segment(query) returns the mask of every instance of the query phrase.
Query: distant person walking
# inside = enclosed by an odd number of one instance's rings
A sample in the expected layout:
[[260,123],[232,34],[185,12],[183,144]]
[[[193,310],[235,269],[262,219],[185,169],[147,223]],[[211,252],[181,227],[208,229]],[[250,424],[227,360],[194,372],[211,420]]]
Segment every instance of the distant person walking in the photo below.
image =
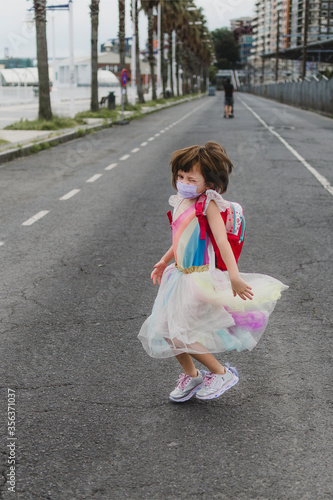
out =
[[231,117],[232,113],[233,101],[233,94],[234,88],[230,81],[229,77],[224,85],[225,99],[225,103],[224,101],[225,107],[225,117],[227,118]]

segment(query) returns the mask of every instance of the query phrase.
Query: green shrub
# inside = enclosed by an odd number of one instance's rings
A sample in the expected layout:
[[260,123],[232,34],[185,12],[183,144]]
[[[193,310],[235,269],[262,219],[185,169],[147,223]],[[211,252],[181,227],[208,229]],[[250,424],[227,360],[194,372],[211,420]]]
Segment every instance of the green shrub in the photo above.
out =
[[48,130],[57,130],[67,128],[71,128],[75,127],[84,123],[83,119],[74,119],[66,117],[60,117],[55,114],[51,120],[26,120],[21,119],[21,120],[5,127],[5,129],[10,130],[39,130],[43,131]]

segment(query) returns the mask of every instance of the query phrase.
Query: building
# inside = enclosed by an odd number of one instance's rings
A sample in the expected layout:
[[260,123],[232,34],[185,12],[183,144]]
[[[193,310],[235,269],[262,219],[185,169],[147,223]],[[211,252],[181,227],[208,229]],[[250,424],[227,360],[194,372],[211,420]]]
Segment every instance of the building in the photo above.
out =
[[333,38],[333,1],[311,0],[257,0],[255,16],[253,23],[253,45],[249,62],[254,82],[271,81],[275,79],[275,58],[277,51],[281,60],[278,77],[285,78],[290,75],[296,78],[299,74],[300,63],[304,41],[304,27],[306,23],[306,5],[308,5],[308,19],[307,40],[308,50],[307,54],[308,68],[314,73],[323,68],[322,61],[333,62],[333,52],[329,54],[331,49],[328,40]]
[[239,17],[239,18],[235,18],[230,20],[230,28],[233,32],[239,28],[243,26],[251,25],[253,17]]
[[[101,70],[107,70],[115,74],[119,81],[121,76],[119,54],[112,51],[105,51],[105,52],[98,54],[98,68]],[[75,59],[75,78],[79,86],[86,85],[90,85],[91,71],[91,58],[88,56]],[[57,63],[56,73],[57,75],[57,81],[61,86],[65,82],[69,81],[69,59],[65,59]],[[141,76],[143,84],[148,84],[150,77],[150,66],[147,62],[140,61]],[[131,71],[131,58],[125,56],[125,66],[130,79]]]
[[253,18],[249,17],[241,17],[243,18],[231,19],[231,30],[233,33],[236,41],[239,45],[239,57],[240,63],[244,66],[247,62],[247,58],[250,56],[252,47],[253,39],[252,32],[253,28],[252,24]]
[[250,34],[244,34],[240,36],[239,41],[240,59],[240,63],[244,66],[247,62],[248,58],[250,57],[253,44],[253,37],[252,33]]

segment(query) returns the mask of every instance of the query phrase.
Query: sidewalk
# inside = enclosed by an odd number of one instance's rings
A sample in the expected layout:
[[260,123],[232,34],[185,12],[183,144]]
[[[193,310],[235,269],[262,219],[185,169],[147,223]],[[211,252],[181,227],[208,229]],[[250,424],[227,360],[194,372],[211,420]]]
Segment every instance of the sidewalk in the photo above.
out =
[[[6,130],[0,129],[0,164],[22,156],[26,156],[71,140],[101,129],[113,126],[117,123],[108,118],[107,120],[96,118],[85,118],[86,124],[71,128],[52,131],[26,130]],[[152,107],[142,106],[141,113],[143,115],[151,113],[206,96],[208,94],[202,94],[192,97],[186,97],[177,101],[164,104],[158,104]],[[124,111],[124,118],[130,120],[133,116],[138,114],[134,111]],[[1,140],[7,141],[1,145]],[[119,113],[118,122],[121,118]]]

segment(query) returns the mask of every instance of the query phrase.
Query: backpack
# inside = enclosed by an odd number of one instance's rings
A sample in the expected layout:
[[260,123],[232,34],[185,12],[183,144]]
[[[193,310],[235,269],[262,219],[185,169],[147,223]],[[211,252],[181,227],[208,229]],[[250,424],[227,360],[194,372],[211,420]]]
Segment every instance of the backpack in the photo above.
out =
[[[222,218],[226,227],[227,237],[234,255],[237,264],[243,246],[246,226],[243,210],[240,204],[234,202],[230,202],[230,207],[225,211],[220,212]],[[198,218],[200,229],[200,239],[205,239],[207,233],[212,242],[216,258],[216,267],[223,271],[227,270],[226,266],[221,256],[219,249],[211,231],[206,217],[203,212],[207,196],[202,194],[195,204],[196,214]]]

